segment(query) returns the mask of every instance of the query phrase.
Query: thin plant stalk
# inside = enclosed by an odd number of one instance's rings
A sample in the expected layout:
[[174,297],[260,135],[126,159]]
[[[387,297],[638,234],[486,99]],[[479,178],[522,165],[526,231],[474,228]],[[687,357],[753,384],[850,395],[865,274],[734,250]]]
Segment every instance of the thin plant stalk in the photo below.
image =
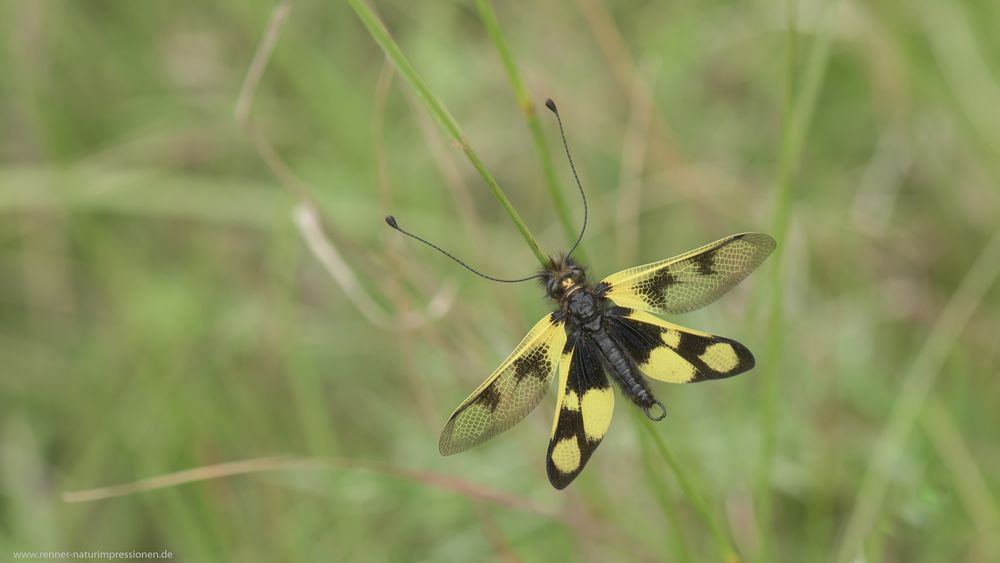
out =
[[[764,387],[761,422],[762,449],[757,487],[757,502],[761,533],[761,560],[769,560],[771,502],[770,479],[777,438],[777,382],[781,364],[782,345],[785,337],[783,330],[783,297],[784,289],[783,260],[790,220],[793,182],[808,130],[829,61],[831,48],[831,25],[836,16],[837,3],[826,13],[826,22],[810,52],[800,89],[795,89],[794,62],[797,54],[790,53],[786,71],[790,74],[786,83],[786,119],[783,127],[775,185],[775,203],[771,233],[779,243],[772,259],[772,285],[773,293],[769,315],[766,356],[769,360],[762,374]],[[789,26],[794,27],[795,6],[788,6]],[[794,51],[797,47],[793,31],[789,33],[789,50]]]
[[[573,220],[566,196],[562,189],[556,169],[544,135],[535,104],[526,87],[510,49],[504,37],[495,13],[489,0],[475,0],[481,20],[500,57],[519,108],[527,124],[542,169],[546,187],[552,200],[558,218],[568,242],[572,244],[578,232]],[[578,259],[587,262],[582,243],[574,252]]]
[[[639,442],[643,467],[647,476],[646,480],[653,492],[654,497],[668,521],[670,533],[673,537],[674,555],[679,561],[692,561],[691,555],[682,526],[681,519],[676,506],[670,500],[666,485],[663,481],[662,474],[653,462],[652,441],[648,436],[640,436]],[[633,416],[637,424],[644,424],[638,412],[633,412]]]
[[865,539],[870,534],[879,515],[896,465],[901,459],[909,437],[923,410],[930,391],[955,343],[981,303],[1000,276],[1000,229],[997,229],[966,274],[927,336],[899,389],[898,396],[877,440],[871,450],[871,461],[863,477],[834,561],[842,563],[855,559]]
[[378,17],[363,0],[347,0],[378,45],[411,87],[418,98],[442,129],[461,149],[468,159],[484,179],[497,199],[517,228],[541,265],[547,265],[548,259],[521,217],[467,140],[457,122],[447,110],[443,103],[436,97],[398,46]]
[[979,536],[977,542],[980,548],[972,548],[984,554],[984,561],[1000,561],[1000,510],[995,501],[991,490],[973,454],[971,447],[956,424],[954,418],[940,398],[930,395],[920,421],[924,431],[937,452],[942,464],[946,466],[953,478],[957,495],[962,502],[973,526]]
[[710,510],[702,495],[697,490],[692,479],[686,474],[681,464],[674,456],[661,437],[650,424],[640,418],[637,413],[633,413],[633,421],[644,430],[651,439],[657,451],[671,469],[681,490],[712,535],[714,539],[722,560],[728,563],[739,561],[740,559],[730,539]]

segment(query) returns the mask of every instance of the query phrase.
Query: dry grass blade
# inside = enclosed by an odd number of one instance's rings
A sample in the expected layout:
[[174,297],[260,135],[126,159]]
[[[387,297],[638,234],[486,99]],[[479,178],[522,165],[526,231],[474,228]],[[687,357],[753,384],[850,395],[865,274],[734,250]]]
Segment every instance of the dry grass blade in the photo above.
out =
[[61,496],[63,502],[72,503],[91,502],[129,495],[141,492],[166,488],[184,484],[241,475],[265,472],[289,468],[288,458],[269,457],[229,462],[199,467],[131,482],[90,489],[64,492]]
[[351,269],[340,255],[330,238],[324,233],[318,213],[311,204],[303,202],[297,205],[294,211],[295,224],[310,250],[366,319],[374,325],[384,330],[401,331],[413,330],[445,315],[453,305],[456,292],[453,285],[445,285],[431,298],[424,311],[407,311],[394,316],[387,313],[379,307],[363,289]]
[[291,8],[289,0],[282,0],[275,6],[264,34],[254,54],[249,68],[244,80],[234,108],[234,116],[239,125],[245,127],[249,126],[250,113],[259,83],[276,44]]
[[605,525],[582,514],[572,514],[543,508],[531,500],[461,479],[432,472],[406,469],[368,460],[329,458],[265,457],[202,466],[121,484],[62,493],[61,498],[65,503],[85,503],[105,500],[183,485],[236,476],[287,471],[317,471],[344,470],[363,471],[406,480],[463,496],[470,500],[494,505],[559,521],[585,535],[612,538],[626,545],[638,560],[649,561],[656,560],[649,553],[641,550],[635,539],[619,529]]
[[350,267],[340,254],[322,227],[321,213],[311,197],[309,187],[298,178],[254,125],[252,119],[252,109],[257,89],[292,6],[286,0],[278,4],[273,11],[245,78],[234,111],[236,120],[248,133],[260,157],[282,185],[300,201],[293,211],[293,218],[300,233],[312,253],[341,288],[347,297],[369,322],[384,330],[403,331],[412,330],[444,315],[451,307],[455,292],[453,286],[444,286],[430,300],[425,311],[408,311],[395,315],[388,314],[368,295]]
[[434,473],[402,469],[371,461],[335,458],[264,457],[202,466],[131,482],[85,490],[63,492],[62,501],[69,503],[93,502],[181,485],[235,476],[281,471],[351,469],[364,470],[404,478],[461,494],[477,500],[484,501],[514,509],[551,517],[556,516],[526,500],[467,481]]

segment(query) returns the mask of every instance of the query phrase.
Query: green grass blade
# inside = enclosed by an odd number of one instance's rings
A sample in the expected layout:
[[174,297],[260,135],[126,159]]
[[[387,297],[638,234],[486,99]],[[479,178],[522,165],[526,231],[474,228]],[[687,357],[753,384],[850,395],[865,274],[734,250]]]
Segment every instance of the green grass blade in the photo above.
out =
[[[641,458],[647,482],[652,490],[653,496],[667,520],[670,527],[669,533],[672,537],[673,555],[680,561],[688,561],[692,560],[690,548],[682,527],[681,517],[676,504],[671,502],[667,488],[662,475],[653,459],[652,440],[646,435],[641,435],[639,441]],[[636,424],[645,424],[638,412],[632,412]]]
[[654,428],[640,417],[635,409],[629,409],[633,411],[633,422],[644,430],[652,441],[657,451],[671,469],[682,491],[712,535],[722,560],[726,562],[740,561],[740,559],[732,543],[723,528],[694,484],[693,480],[684,470],[681,464],[669,449],[664,441]]
[[542,266],[547,264],[548,260],[534,237],[495,179],[488,171],[463,134],[460,127],[441,101],[435,96],[426,83],[406,57],[377,16],[363,0],[347,0],[357,14],[373,38],[414,91],[418,98],[446,134],[461,147],[463,152],[483,178],[520,233]]
[[[764,390],[761,421],[762,448],[757,487],[758,509],[762,533],[760,558],[770,560],[769,548],[770,540],[767,530],[771,528],[771,502],[770,479],[777,438],[777,398],[778,376],[781,369],[780,359],[785,335],[783,329],[783,295],[784,289],[783,260],[790,220],[793,182],[801,153],[829,61],[831,48],[831,26],[836,17],[838,3],[830,7],[825,19],[826,23],[811,50],[801,88],[796,91],[794,81],[794,67],[795,53],[790,53],[787,69],[789,76],[786,85],[787,104],[775,184],[775,203],[771,233],[778,242],[772,261],[772,285],[773,293],[768,325],[768,338],[765,356],[769,360],[762,372]],[[790,32],[788,49],[794,50],[797,43]],[[794,12],[790,7],[789,18]]]
[[[543,173],[547,189],[554,205],[561,225],[569,243],[575,241],[578,232],[573,220],[565,194],[562,190],[551,154],[548,147],[536,109],[536,105],[528,92],[516,63],[502,32],[494,10],[489,0],[477,0],[476,4],[483,24],[500,57],[517,102],[531,134],[533,142]],[[582,243],[574,252],[577,258],[586,263],[586,255]]]

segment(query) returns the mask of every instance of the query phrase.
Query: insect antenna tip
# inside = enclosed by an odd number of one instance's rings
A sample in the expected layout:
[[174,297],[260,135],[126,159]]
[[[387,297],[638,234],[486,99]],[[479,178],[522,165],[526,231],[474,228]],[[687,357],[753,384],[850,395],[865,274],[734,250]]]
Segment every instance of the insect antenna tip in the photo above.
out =
[[554,113],[558,113],[558,111],[556,106],[554,102],[551,98],[547,98],[545,102],[545,106]]
[[394,216],[392,215],[387,215],[385,218],[385,222],[391,227],[394,229],[399,230],[400,228]]

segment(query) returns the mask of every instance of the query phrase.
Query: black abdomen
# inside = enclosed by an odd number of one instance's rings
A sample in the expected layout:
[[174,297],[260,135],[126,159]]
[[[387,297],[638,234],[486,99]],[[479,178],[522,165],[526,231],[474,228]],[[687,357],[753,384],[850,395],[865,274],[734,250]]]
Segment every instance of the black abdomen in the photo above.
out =
[[626,395],[637,405],[647,411],[657,402],[635,362],[631,360],[623,349],[602,329],[592,333],[591,336],[607,363],[612,375]]

